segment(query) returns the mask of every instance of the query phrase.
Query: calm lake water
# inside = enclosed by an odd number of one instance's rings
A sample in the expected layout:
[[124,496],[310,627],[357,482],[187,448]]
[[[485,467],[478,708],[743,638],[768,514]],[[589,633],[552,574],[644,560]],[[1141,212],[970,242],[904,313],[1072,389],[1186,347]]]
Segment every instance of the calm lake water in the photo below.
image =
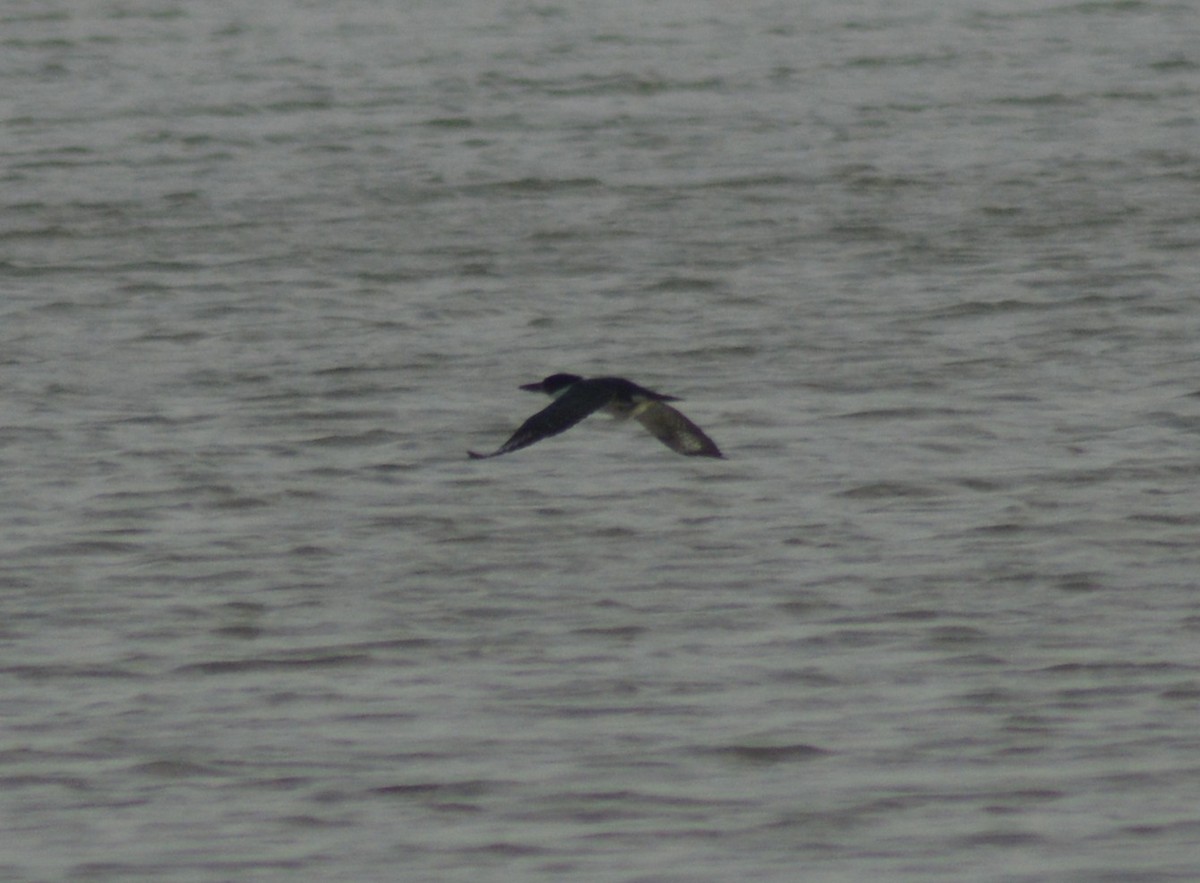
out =
[[[0,9],[0,403],[0,881],[171,881],[958,881],[1079,883],[1200,880],[1200,20],[1191,4],[1150,0],[1062,2],[513,2],[25,0]],[[516,387],[557,371],[619,375],[667,393],[728,453],[728,461],[679,458],[634,426],[594,416],[566,434],[500,459],[476,462],[543,403]]]

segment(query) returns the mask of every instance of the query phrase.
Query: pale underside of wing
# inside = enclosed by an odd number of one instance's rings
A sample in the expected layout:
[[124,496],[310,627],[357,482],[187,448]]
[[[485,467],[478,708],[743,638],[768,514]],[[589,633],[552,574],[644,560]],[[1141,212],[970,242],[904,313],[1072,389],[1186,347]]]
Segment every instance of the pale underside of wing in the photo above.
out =
[[701,456],[723,458],[723,455],[714,442],[697,426],[679,411],[663,402],[650,401],[637,405],[632,414],[646,429],[660,441],[675,452],[687,456]]

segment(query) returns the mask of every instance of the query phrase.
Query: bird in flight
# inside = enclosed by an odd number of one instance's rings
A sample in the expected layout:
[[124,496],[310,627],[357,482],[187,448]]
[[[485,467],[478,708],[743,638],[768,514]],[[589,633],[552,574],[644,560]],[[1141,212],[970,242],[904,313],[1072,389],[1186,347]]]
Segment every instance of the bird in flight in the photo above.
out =
[[547,377],[539,382],[519,386],[522,390],[546,393],[552,397],[552,403],[526,420],[505,443],[492,453],[484,454],[468,451],[470,457],[476,459],[495,457],[524,448],[544,439],[562,433],[593,413],[603,410],[621,419],[634,418],[667,447],[682,455],[720,458],[724,456],[713,441],[697,426],[680,412],[666,403],[680,400],[676,397],[658,393],[618,377],[583,378],[572,374],[559,373]]

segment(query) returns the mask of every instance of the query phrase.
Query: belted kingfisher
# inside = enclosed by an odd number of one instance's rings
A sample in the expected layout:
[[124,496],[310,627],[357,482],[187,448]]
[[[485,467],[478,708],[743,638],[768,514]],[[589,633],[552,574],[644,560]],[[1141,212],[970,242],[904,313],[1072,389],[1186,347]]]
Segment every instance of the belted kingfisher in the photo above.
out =
[[602,409],[621,419],[633,417],[665,445],[681,455],[724,458],[717,446],[703,431],[677,410],[664,403],[680,399],[649,390],[622,378],[608,377],[586,379],[572,374],[559,373],[547,377],[539,382],[519,386],[522,390],[547,393],[555,400],[551,404],[526,420],[501,447],[488,455],[468,451],[469,457],[477,459],[490,458],[515,451],[567,430],[593,413]]

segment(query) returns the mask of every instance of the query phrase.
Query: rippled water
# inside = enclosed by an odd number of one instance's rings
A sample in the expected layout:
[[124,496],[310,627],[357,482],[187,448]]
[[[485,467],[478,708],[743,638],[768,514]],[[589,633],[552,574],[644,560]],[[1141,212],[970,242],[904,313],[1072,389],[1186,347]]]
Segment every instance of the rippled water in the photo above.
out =
[[[0,795],[2,880],[792,880],[1159,881],[1200,879],[1199,495],[1200,20],[1185,2],[681,3],[101,2],[76,6],[29,0],[0,10],[3,180],[0,226]],[[558,370],[622,375],[673,395],[730,456],[727,462],[678,458],[636,427],[593,418],[562,436],[495,461],[469,462],[465,449],[496,446],[540,403],[515,387]]]

